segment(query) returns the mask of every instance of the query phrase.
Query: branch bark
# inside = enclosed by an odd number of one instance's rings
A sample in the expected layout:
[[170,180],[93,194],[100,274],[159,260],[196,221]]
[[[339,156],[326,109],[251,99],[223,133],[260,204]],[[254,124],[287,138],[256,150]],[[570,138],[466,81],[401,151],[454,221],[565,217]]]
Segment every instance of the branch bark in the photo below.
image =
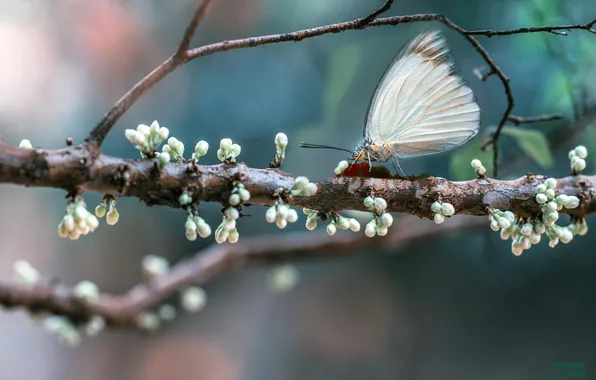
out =
[[152,310],[191,285],[202,285],[222,274],[255,265],[268,265],[297,260],[346,257],[364,248],[376,253],[404,248],[417,242],[452,234],[454,231],[487,226],[487,221],[471,217],[458,217],[442,226],[429,228],[430,221],[416,219],[412,217],[405,217],[395,223],[390,234],[382,238],[368,238],[361,234],[339,234],[332,237],[319,234],[314,237],[304,232],[244,239],[240,245],[214,245],[200,252],[190,259],[176,264],[168,273],[149,283],[142,283],[120,296],[102,295],[99,301],[89,304],[84,303],[75,297],[71,288],[61,285],[55,285],[44,283],[33,286],[25,286],[0,280],[0,304],[8,308],[21,307],[33,312],[45,312],[69,317],[74,323],[83,323],[96,315],[102,316],[109,326],[123,328],[137,328],[136,321],[140,313]]
[[[129,160],[103,155],[93,158],[90,152],[75,146],[57,150],[23,149],[0,144],[0,183],[10,183],[27,186],[60,188],[71,192],[75,190],[91,191],[120,196],[137,197],[148,205],[159,205],[177,208],[182,207],[177,199],[186,190],[195,202],[218,202],[225,205],[233,188],[233,182],[240,180],[251,194],[250,204],[268,206],[276,202],[275,194],[292,187],[295,177],[277,169],[255,169],[242,163],[207,166],[188,163],[170,163],[160,170],[156,160]],[[343,177],[315,181],[320,189],[316,195],[308,197],[295,197],[287,200],[289,205],[314,209],[321,211],[364,210],[363,199],[372,194],[385,199],[388,204],[387,211],[407,213],[425,218],[432,218],[431,204],[437,200],[451,203],[458,214],[487,215],[489,207],[510,211],[522,216],[537,216],[541,210],[534,199],[537,185],[546,180],[545,176],[528,174],[517,179],[508,181],[486,178],[460,182],[452,182],[440,177],[394,179]],[[579,196],[581,203],[579,208],[561,211],[578,216],[596,212],[596,176],[579,175],[559,178],[557,191],[565,194]]]

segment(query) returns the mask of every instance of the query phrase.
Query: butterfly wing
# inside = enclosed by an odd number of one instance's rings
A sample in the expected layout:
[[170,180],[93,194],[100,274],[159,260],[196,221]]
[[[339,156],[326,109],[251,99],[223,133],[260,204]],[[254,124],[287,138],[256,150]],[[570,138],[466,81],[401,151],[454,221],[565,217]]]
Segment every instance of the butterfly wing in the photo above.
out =
[[447,151],[467,142],[477,134],[480,122],[480,110],[472,92],[463,79],[455,73],[445,40],[438,31],[428,31],[421,34],[404,47],[385,73],[371,101],[368,112],[364,137],[376,145],[388,145],[395,156],[402,158],[422,156]]

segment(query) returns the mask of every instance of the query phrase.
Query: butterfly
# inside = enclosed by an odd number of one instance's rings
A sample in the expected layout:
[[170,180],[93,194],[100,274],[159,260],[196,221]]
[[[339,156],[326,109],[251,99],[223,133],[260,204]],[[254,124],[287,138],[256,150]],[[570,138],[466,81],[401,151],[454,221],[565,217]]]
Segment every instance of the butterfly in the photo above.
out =
[[424,156],[448,151],[469,142],[478,132],[480,123],[480,110],[473,93],[464,80],[455,71],[455,67],[445,40],[438,30],[430,30],[422,33],[405,45],[387,69],[373,94],[367,112],[363,140],[353,151],[326,145],[301,143],[300,146],[307,148],[325,148],[341,150],[349,152],[354,163],[365,160],[369,162],[386,162],[394,158],[399,168],[398,160]]

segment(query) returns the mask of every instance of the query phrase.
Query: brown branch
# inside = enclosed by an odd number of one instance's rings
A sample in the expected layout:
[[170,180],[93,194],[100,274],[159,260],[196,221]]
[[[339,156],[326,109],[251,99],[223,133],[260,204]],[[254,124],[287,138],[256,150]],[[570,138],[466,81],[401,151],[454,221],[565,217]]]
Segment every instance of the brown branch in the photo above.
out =
[[382,14],[388,11],[391,7],[394,1],[395,0],[387,0],[383,5],[369,15],[359,20],[360,25],[360,29],[366,26],[376,19]]
[[91,132],[85,141],[99,147],[119,118],[126,113],[135,102],[145,93],[168,74],[183,64],[188,60],[187,53],[190,43],[200,23],[204,17],[211,3],[211,0],[202,0],[201,4],[195,12],[191,21],[175,54],[155,69],[139,82],[120,99],[116,102],[108,112]]
[[0,305],[7,307],[20,307],[35,312],[41,311],[69,317],[75,323],[87,322],[94,315],[102,316],[110,326],[125,328],[136,328],[136,319],[139,313],[152,310],[189,286],[194,285],[201,285],[225,273],[255,265],[276,264],[314,258],[334,258],[345,257],[365,248],[376,253],[383,251],[394,251],[419,242],[445,235],[451,235],[455,231],[488,225],[485,219],[466,217],[458,217],[439,227],[429,228],[430,221],[406,217],[396,222],[387,236],[370,239],[361,234],[348,233],[331,236],[318,234],[314,237],[304,232],[245,239],[236,245],[214,245],[199,253],[189,260],[178,263],[165,275],[147,284],[139,284],[121,296],[102,295],[99,301],[91,304],[84,304],[75,297],[71,288],[61,285],[41,284],[30,287],[0,280]]
[[[276,169],[258,169],[249,167],[242,163],[207,166],[184,163],[170,163],[159,171],[155,160],[127,160],[100,154],[94,161],[90,154],[79,146],[69,147],[59,150],[22,149],[0,144],[0,183],[10,183],[28,186],[61,188],[70,191],[74,189],[104,193],[119,196],[137,197],[149,205],[161,205],[180,208],[178,197],[186,190],[195,202],[199,201],[227,203],[234,181],[240,180],[251,193],[250,205],[272,205],[275,201],[275,194],[281,189],[291,189],[296,177]],[[438,177],[395,179],[342,177],[318,181],[319,190],[316,195],[309,197],[296,197],[287,201],[291,205],[324,211],[337,210],[364,210],[363,199],[371,194],[382,197],[388,201],[388,211],[408,213],[426,218],[433,217],[430,206],[436,200],[447,201],[453,205],[458,214],[487,215],[487,207],[511,210],[519,215],[537,215],[540,209],[533,198],[536,194],[536,186],[545,180],[544,176],[527,175],[518,179],[506,181],[487,178],[463,182],[452,182]],[[558,191],[580,197],[582,204],[578,209],[562,211],[578,215],[596,212],[596,176],[569,176],[558,180]]]
[[541,115],[530,117],[523,117],[512,115],[508,116],[507,120],[515,124],[516,125],[534,123],[551,121],[563,119],[565,117],[561,114],[551,114],[547,115]]

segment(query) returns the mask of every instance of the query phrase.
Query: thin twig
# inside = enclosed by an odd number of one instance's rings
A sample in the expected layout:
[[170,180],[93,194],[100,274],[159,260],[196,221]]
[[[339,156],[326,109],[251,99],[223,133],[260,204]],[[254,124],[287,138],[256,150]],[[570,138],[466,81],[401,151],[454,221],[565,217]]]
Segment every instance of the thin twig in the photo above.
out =
[[383,5],[369,15],[359,20],[360,26],[360,28],[362,28],[369,24],[379,16],[384,13],[388,11],[391,7],[394,1],[395,0],[387,0]]
[[560,120],[565,117],[561,114],[550,114],[548,115],[541,115],[530,117],[523,117],[512,115],[508,115],[507,121],[514,123],[515,125],[535,123],[552,121],[556,120]]
[[346,257],[364,248],[375,253],[399,250],[417,242],[452,234],[457,231],[488,225],[486,220],[464,216],[454,218],[440,227],[429,228],[430,221],[409,217],[402,218],[396,222],[387,236],[370,239],[362,234],[349,233],[336,235],[332,237],[320,234],[314,237],[305,232],[270,236],[262,236],[246,239],[235,245],[214,245],[200,252],[188,260],[177,264],[166,274],[147,284],[142,283],[120,296],[102,295],[99,301],[89,304],[85,304],[74,297],[72,289],[63,285],[41,284],[30,287],[21,285],[8,281],[0,281],[0,305],[7,307],[20,307],[35,312],[46,312],[69,317],[75,323],[87,322],[94,315],[103,316],[109,325],[122,328],[136,328],[137,317],[141,312],[153,310],[190,285],[202,285],[223,274],[251,266],[276,264],[316,258],[321,259]]
[[185,63],[188,59],[186,56],[190,42],[198,26],[203,19],[210,5],[212,0],[202,0],[202,2],[195,12],[191,21],[175,54],[155,69],[139,82],[120,99],[116,102],[108,112],[91,132],[85,141],[99,147],[119,118],[145,93],[168,74],[175,70],[179,66]]

